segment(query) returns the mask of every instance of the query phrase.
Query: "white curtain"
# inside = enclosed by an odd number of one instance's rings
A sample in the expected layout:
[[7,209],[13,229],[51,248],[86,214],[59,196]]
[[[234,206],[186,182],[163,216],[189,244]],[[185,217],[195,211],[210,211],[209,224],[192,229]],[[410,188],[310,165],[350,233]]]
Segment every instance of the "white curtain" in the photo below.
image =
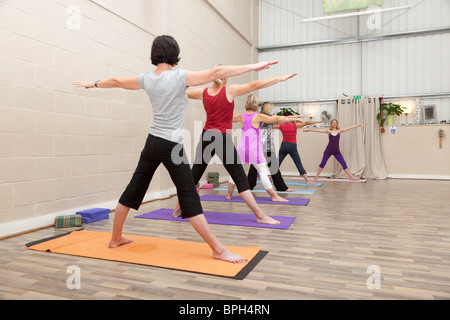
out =
[[[380,128],[376,117],[379,111],[380,105],[380,99],[376,96],[372,96],[364,99],[339,98],[338,102],[337,111],[337,117],[341,129],[360,124],[368,124],[364,129],[360,127],[346,132],[341,135],[340,146],[342,155],[343,155],[351,172],[355,177],[369,179],[387,179],[387,173],[382,153]],[[339,163],[335,161],[334,177],[339,178],[346,178],[347,176]]]

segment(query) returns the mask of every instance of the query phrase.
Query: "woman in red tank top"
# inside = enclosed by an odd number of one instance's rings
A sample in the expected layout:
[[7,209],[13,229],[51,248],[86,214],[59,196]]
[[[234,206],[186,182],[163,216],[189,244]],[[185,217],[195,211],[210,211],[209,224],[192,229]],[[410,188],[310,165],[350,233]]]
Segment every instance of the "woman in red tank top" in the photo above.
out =
[[[297,130],[306,126],[318,123],[321,123],[325,121],[309,121],[302,123],[288,123],[282,124],[278,126],[274,126],[274,129],[280,129],[283,135],[283,140],[280,148],[279,155],[279,165],[280,167],[287,155],[290,155],[295,164],[300,175],[305,179],[306,183],[314,185],[314,182],[309,179],[307,173],[302,164],[300,156],[298,152],[297,143]],[[287,116],[293,115],[288,111],[283,114]]]
[[[196,150],[196,154],[192,171],[195,184],[198,184],[213,156],[217,154],[229,174],[236,184],[240,195],[255,215],[258,223],[276,225],[281,223],[266,215],[258,205],[251,192],[246,174],[237,154],[232,138],[232,125],[234,109],[234,98],[248,94],[254,91],[272,86],[280,82],[287,81],[298,74],[291,74],[270,79],[260,80],[245,84],[226,86],[228,78],[217,79],[211,87],[187,90],[188,97],[191,99],[202,100],[207,116],[207,120],[203,132]],[[172,216],[175,218],[182,214],[178,203]]]

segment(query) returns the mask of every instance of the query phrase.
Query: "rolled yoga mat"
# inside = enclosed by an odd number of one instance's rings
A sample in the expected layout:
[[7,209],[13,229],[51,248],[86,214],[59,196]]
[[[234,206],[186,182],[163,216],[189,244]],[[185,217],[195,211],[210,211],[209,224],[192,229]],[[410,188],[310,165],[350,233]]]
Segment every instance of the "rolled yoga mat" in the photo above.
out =
[[243,280],[264,257],[268,253],[263,251],[258,247],[236,247],[226,246],[232,251],[248,259],[248,263],[235,264],[219,260],[213,259],[211,249],[206,243],[202,243],[137,236],[123,236],[134,240],[134,242],[114,249],[107,248],[111,237],[110,233],[82,230],[72,232],[64,235],[41,240],[27,245],[28,249],[39,251],[106,260],[124,262],[170,269],[180,270]]
[[[270,197],[255,197],[256,202],[259,204],[265,204],[286,205],[290,205],[305,206],[309,203],[310,199],[291,198],[287,198],[288,202],[273,202]],[[224,195],[204,195],[200,197],[201,202],[202,201],[206,201],[225,202],[244,203],[244,200],[239,196],[233,196],[231,200],[227,200]]]
[[[205,217],[210,224],[228,225],[237,226],[252,227],[276,229],[287,230],[295,220],[295,217],[288,217],[270,216],[274,219],[282,223],[279,225],[270,225],[257,223],[255,215],[251,214],[226,213],[222,212],[213,212],[205,211],[204,213]],[[181,221],[188,222],[188,219],[176,218],[172,218],[173,209],[161,209],[137,216],[134,218],[139,218],[160,220],[173,221]]]
[[[294,190],[294,192],[280,191],[276,191],[276,193],[281,194],[297,194],[310,195],[314,194],[316,190],[303,190],[297,189],[299,190]],[[266,190],[262,188],[255,188],[251,191],[254,193],[259,192],[259,193],[264,192],[266,192]],[[214,189],[216,191],[227,191],[228,189],[228,187],[222,187]],[[237,188],[234,190],[237,191]]]

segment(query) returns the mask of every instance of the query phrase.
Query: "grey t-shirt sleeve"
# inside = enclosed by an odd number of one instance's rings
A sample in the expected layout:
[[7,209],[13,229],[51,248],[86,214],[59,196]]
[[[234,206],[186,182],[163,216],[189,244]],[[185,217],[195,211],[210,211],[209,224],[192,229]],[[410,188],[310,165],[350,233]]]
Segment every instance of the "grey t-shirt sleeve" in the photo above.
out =
[[144,73],[138,75],[138,80],[140,85],[142,89],[146,90],[145,85],[145,78],[148,73],[148,72]]
[[183,87],[183,88],[187,89],[190,87],[186,86],[186,84],[187,70],[179,69],[176,72],[177,80],[178,78],[179,82]]

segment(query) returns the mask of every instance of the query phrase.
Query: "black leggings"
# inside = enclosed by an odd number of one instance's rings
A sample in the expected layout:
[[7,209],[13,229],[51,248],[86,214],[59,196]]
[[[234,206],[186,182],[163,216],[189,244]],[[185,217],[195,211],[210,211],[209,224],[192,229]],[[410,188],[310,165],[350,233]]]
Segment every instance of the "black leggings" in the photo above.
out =
[[196,150],[196,154],[192,171],[193,180],[195,185],[198,183],[205,172],[208,165],[212,158],[216,155],[219,157],[228,173],[236,184],[239,194],[250,189],[246,175],[234,145],[232,138],[229,134],[215,132],[207,130],[203,132]]
[[198,215],[202,214],[203,212],[199,196],[192,178],[192,173],[182,145],[151,135],[149,135],[146,144],[142,153],[136,170],[129,184],[118,202],[127,207],[138,210],[141,205],[154,174],[160,165],[162,163],[168,171],[172,180],[176,187],[183,219],[191,218]]
[[279,165],[281,166],[282,162],[283,162],[287,155],[290,155],[296,166],[298,171],[301,176],[305,175],[307,173],[302,164],[302,162],[299,154],[297,148],[297,144],[295,143],[286,142],[282,142],[279,153]]
[[[285,192],[289,189],[286,184],[279,169],[279,162],[276,156],[276,152],[267,151],[264,153],[269,170],[272,177],[272,180],[277,191]],[[251,190],[253,190],[257,183],[257,171],[255,167],[251,165],[248,175],[248,180]]]

